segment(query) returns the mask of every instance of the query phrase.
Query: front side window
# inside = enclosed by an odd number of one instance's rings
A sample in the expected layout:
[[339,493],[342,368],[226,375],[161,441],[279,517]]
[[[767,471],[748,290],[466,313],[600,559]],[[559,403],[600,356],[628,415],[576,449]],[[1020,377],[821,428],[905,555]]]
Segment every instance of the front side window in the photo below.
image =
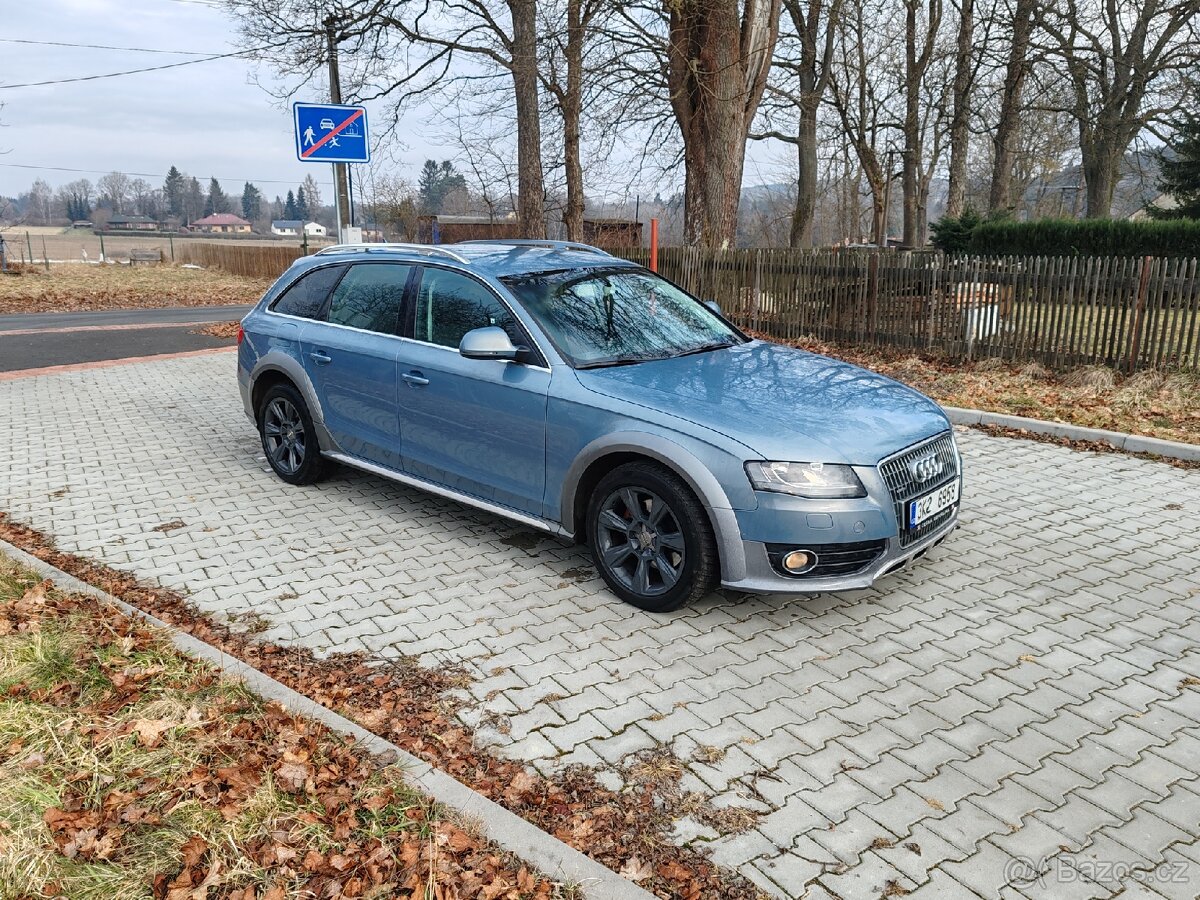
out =
[[271,309],[278,313],[310,319],[319,318],[321,310],[332,289],[346,269],[345,265],[334,265],[321,267],[304,275],[285,290],[283,294],[272,304]]
[[352,266],[334,290],[326,317],[327,322],[385,334],[396,334],[399,314],[405,289],[411,270],[411,266],[383,263],[373,264],[357,264]]
[[503,327],[515,345],[519,346],[527,342],[519,326],[510,312],[491,290],[476,280],[449,270],[428,267],[424,269],[415,308],[414,336],[417,340],[457,349],[464,335],[473,329],[490,326]]
[[589,368],[659,359],[722,348],[743,342],[743,337],[703,304],[665,280],[648,271],[632,269],[574,270],[515,276],[504,280],[529,314],[535,318],[565,358],[574,368]]

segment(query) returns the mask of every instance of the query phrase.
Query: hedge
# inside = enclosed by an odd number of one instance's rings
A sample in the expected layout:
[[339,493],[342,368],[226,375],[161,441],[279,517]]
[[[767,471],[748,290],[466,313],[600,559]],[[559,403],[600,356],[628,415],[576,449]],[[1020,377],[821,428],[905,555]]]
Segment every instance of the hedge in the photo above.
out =
[[1185,219],[1161,221],[1144,220],[1062,219],[1044,219],[1026,222],[1006,220],[986,221],[978,224],[971,231],[967,252],[980,255],[1055,255],[1170,256],[1200,257],[1200,220]]

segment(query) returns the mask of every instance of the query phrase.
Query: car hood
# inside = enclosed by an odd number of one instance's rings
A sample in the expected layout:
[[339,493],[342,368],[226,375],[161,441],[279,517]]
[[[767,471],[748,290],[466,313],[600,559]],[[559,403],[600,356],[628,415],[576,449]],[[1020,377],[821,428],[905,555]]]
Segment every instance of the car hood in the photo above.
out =
[[893,380],[848,363],[760,340],[721,350],[624,366],[576,371],[581,384],[592,391],[666,413],[731,437],[767,459],[872,465],[896,451],[949,428],[948,420],[938,405],[925,396]]

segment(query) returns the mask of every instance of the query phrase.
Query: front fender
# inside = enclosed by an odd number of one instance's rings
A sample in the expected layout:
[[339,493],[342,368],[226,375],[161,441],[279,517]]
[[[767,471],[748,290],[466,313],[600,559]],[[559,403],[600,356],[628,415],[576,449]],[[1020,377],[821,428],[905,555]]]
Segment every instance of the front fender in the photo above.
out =
[[[569,467],[564,478],[560,503],[560,520],[567,529],[573,528],[580,484],[583,475],[593,463],[606,456],[619,453],[634,453],[655,460],[673,471],[687,483],[708,512],[717,542],[723,581],[735,581],[746,577],[746,564],[742,539],[734,508],[745,507],[745,498],[738,498],[737,506],[707,465],[687,448],[667,438],[647,432],[623,431],[606,434],[597,438],[583,448]],[[748,493],[752,502],[753,495],[747,482]]]

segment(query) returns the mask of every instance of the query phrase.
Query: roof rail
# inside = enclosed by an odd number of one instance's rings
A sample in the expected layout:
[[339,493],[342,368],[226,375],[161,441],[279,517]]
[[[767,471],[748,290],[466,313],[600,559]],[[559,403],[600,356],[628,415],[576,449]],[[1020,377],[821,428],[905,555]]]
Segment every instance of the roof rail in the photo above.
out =
[[408,252],[431,256],[439,256],[449,258],[464,265],[469,264],[469,260],[459,254],[440,246],[409,243],[364,243],[360,244],[338,244],[323,248],[317,251],[315,255],[349,252],[369,252],[373,250],[387,251],[387,250]]
[[612,256],[608,252],[600,248],[579,242],[538,239],[498,239],[479,239],[456,242],[465,245],[505,245],[521,247],[537,247],[561,250],[571,250],[594,253],[604,256]]

